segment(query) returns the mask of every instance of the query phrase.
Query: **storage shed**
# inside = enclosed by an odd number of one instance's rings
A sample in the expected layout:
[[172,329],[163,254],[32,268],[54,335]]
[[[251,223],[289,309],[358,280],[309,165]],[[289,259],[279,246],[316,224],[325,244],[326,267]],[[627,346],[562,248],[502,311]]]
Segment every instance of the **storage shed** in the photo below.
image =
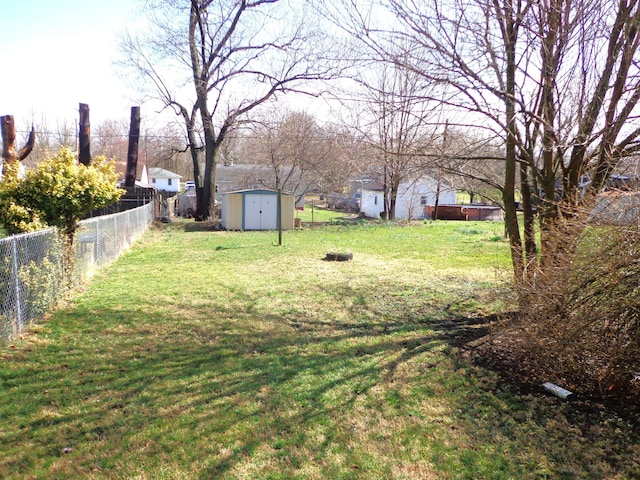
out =
[[281,215],[283,230],[290,230],[294,228],[294,195],[283,193],[281,197],[282,201],[280,212],[278,212],[278,191],[263,189],[228,192],[222,195],[222,226],[229,230],[278,230],[278,219]]

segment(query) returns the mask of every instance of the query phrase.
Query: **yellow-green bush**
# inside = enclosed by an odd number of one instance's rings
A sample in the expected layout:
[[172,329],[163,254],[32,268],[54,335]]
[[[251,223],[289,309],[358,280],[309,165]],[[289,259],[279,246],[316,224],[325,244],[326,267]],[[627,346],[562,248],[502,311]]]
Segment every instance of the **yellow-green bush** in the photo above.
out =
[[47,226],[56,226],[65,234],[72,238],[79,221],[88,213],[116,202],[123,191],[117,188],[117,177],[113,162],[106,161],[104,157],[98,157],[88,166],[80,164],[71,150],[63,147],[54,157],[44,160],[35,169],[31,170],[21,180],[11,169],[14,165],[5,165],[5,176],[0,185],[0,220],[8,232],[12,234],[34,230]]

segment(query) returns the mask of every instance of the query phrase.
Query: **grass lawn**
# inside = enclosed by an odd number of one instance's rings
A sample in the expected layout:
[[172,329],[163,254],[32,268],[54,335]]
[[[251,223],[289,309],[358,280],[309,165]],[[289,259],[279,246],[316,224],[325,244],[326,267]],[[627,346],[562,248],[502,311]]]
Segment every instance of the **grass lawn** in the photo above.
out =
[[[317,227],[284,233],[284,245],[278,248],[276,232],[199,232],[192,222],[178,222],[152,229],[135,248],[95,277],[90,286],[20,341],[0,349],[0,479],[44,478],[143,479],[440,479],[638,478],[640,452],[637,436],[626,421],[602,411],[596,424],[576,421],[571,405],[541,393],[522,395],[491,372],[470,363],[458,354],[466,341],[486,334],[485,316],[510,309],[508,245],[501,239],[502,225],[490,223],[427,222],[404,226],[358,224]],[[349,262],[328,262],[321,260],[329,250],[351,251],[355,258]]]
[[351,219],[357,217],[357,214],[356,214],[328,209],[323,206],[316,206],[308,203],[305,206],[304,210],[296,210],[295,215],[296,218],[300,218],[302,222],[306,224],[319,223],[334,223],[343,221],[345,219]]

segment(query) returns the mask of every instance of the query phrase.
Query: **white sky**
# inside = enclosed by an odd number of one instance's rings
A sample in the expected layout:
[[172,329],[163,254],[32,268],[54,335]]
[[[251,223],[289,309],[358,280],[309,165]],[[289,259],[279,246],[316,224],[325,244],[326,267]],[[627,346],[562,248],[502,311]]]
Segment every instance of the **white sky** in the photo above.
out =
[[25,2],[3,0],[0,17],[0,115],[13,114],[18,128],[34,119],[38,122],[43,116],[52,127],[60,120],[75,121],[79,103],[86,103],[90,105],[91,124],[95,125],[106,119],[129,119],[130,107],[137,104],[134,95],[128,94],[125,83],[118,75],[113,62],[118,54],[116,46],[119,32],[135,21],[133,0],[32,0]]
[[[89,103],[91,125],[95,127],[105,120],[129,120],[131,106],[140,105],[143,125],[147,121],[152,125],[157,117],[158,105],[140,104],[140,96],[129,89],[114,63],[118,56],[117,45],[119,36],[126,27],[134,30],[137,22],[136,9],[140,2],[135,0],[32,0],[25,2],[10,0],[0,0],[0,115],[14,115],[17,129],[22,133],[33,121],[38,125],[43,119],[49,131],[54,131],[58,122],[73,126],[78,119],[78,103]],[[293,103],[295,109],[305,110],[321,102],[305,97]],[[322,104],[320,110],[327,110]],[[175,115],[165,114],[173,119]]]

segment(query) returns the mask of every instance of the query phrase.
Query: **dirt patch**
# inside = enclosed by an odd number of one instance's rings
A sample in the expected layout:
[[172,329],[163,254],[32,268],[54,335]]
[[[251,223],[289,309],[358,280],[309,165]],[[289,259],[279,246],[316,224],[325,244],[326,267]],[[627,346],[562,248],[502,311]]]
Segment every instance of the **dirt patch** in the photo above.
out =
[[209,220],[207,221],[199,221],[189,222],[184,224],[184,228],[185,232],[210,231],[217,231],[221,230],[220,220]]
[[570,401],[557,399],[567,404],[567,416],[576,422],[588,424],[602,421],[603,417],[620,419],[629,425],[633,425],[635,431],[640,431],[640,381],[631,383],[627,388],[602,392],[596,391],[587,385],[564,385],[552,379],[524,354],[521,345],[523,340],[519,336],[517,329],[509,328],[501,322],[498,326],[494,322],[482,337],[467,337],[468,341],[460,346],[460,355],[474,364],[498,374],[504,384],[509,385],[511,389],[523,395],[553,396],[543,388],[543,383],[550,381],[570,390],[573,394]]

